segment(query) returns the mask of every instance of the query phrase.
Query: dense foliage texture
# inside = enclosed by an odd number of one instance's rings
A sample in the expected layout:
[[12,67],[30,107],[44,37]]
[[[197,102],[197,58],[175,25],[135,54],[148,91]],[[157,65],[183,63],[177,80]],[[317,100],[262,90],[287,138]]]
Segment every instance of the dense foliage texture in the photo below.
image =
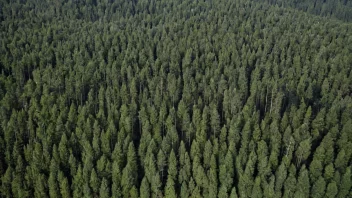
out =
[[316,15],[335,18],[340,20],[352,22],[352,1],[348,0],[254,0],[258,2],[263,2],[263,1],[273,5],[276,5],[284,7],[289,7],[305,11]]
[[327,11],[309,11],[298,6],[301,1],[285,1],[230,0],[185,1],[123,0],[62,0],[48,1],[0,0],[0,122],[0,197],[146,197],[318,197],[351,197],[352,113],[352,30],[350,1],[336,1],[346,12],[329,7],[330,0],[314,3],[314,8],[321,6]]

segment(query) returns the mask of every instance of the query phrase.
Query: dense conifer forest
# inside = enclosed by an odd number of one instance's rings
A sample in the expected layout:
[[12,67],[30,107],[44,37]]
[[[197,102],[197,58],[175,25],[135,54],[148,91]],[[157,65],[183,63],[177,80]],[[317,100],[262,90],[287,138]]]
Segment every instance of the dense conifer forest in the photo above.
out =
[[318,0],[314,1],[292,0],[129,0],[57,0],[51,1],[27,0],[0,0],[0,197],[38,198],[49,197],[77,198],[136,197],[146,198],[173,197],[245,198],[252,197],[343,198],[352,196],[352,2],[348,0]]

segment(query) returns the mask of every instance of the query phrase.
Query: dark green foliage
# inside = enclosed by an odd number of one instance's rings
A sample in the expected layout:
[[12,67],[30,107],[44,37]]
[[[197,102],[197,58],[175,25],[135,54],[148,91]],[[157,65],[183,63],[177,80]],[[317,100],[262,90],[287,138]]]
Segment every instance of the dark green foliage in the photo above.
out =
[[352,4],[350,1],[338,0],[313,1],[304,1],[300,0],[296,1],[292,0],[278,0],[274,1],[268,0],[264,1],[274,5],[276,5],[275,4],[280,6],[289,7],[308,12],[309,13],[321,16],[325,16],[351,22],[352,20]]
[[285,0],[153,1],[138,0],[132,1],[11,1],[1,0],[0,6],[0,197],[210,197],[351,197],[352,121],[352,56],[352,3],[345,0],[303,1]]
[[326,197],[331,198],[336,197],[337,193],[338,193],[338,189],[336,183],[337,182],[332,181],[334,182],[329,183],[326,190]]
[[323,197],[325,193],[326,183],[323,177],[319,177],[319,179],[313,184],[311,192],[312,196],[313,197],[317,197],[315,198],[322,197]]
[[349,194],[350,196],[350,190],[352,186],[351,177],[351,167],[350,167],[346,169],[346,173],[342,176],[341,181],[340,189],[337,195],[337,197],[348,197]]

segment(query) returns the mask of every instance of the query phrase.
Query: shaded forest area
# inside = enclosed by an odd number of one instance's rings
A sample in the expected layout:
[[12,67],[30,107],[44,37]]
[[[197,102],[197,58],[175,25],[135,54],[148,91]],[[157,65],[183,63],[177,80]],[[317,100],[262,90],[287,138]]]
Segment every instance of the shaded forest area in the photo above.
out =
[[[304,11],[309,13],[314,14],[319,16],[330,17],[344,21],[348,22],[352,22],[352,1],[346,0],[313,0],[309,1],[305,0],[264,0],[264,2],[269,3],[269,4],[281,6],[287,8],[292,8]],[[263,2],[262,0],[254,0],[258,2]]]
[[187,197],[317,197],[351,197],[352,141],[352,32],[350,1],[334,1],[339,9],[327,6],[333,1],[316,1],[313,10],[310,4],[300,9],[300,1],[272,1],[243,0],[193,1],[115,0],[86,0],[27,1],[0,0],[0,172],[1,178],[0,197]]

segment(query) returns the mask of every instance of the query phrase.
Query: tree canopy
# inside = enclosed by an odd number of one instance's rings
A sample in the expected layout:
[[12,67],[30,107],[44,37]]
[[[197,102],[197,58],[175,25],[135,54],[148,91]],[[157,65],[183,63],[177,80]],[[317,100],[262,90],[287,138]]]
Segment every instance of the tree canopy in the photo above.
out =
[[24,1],[0,0],[0,197],[238,197],[351,197],[352,141],[352,1],[337,0],[315,1],[252,0],[160,1],[147,0],[117,1],[86,0]]

